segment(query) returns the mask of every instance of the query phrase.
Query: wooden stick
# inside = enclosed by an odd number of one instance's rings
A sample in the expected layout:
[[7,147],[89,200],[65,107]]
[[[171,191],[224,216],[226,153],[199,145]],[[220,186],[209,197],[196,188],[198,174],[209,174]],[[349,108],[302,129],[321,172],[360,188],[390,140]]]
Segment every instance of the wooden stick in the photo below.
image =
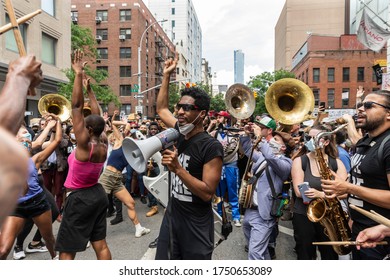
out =
[[[12,4],[11,0],[6,0],[6,6],[13,32],[20,56],[25,56],[27,55],[25,47],[23,41],[16,18],[14,10]],[[28,91],[28,95],[35,96],[36,92],[34,88],[30,87]]]
[[385,225],[390,228],[390,220],[381,215],[377,213],[372,210],[369,212],[363,209],[351,204],[349,204],[349,207],[368,217],[373,220],[381,224]]
[[[361,245],[367,242],[349,241],[325,241],[323,242],[312,242],[313,245],[341,245],[354,246]],[[378,242],[371,242],[374,243],[377,245],[386,245],[389,243],[386,241],[382,241]]]
[[[43,11],[40,9],[32,13],[26,15],[17,19],[17,24],[19,25],[24,23],[32,18],[37,15],[41,13]],[[0,35],[1,35],[6,32],[12,29],[13,27],[11,23],[9,23],[1,27],[0,28]]]

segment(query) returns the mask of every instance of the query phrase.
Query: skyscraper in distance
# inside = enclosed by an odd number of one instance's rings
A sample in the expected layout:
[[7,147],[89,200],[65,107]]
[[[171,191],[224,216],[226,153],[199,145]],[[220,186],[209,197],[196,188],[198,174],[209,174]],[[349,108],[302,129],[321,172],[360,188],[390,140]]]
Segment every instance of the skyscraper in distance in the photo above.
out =
[[244,53],[240,49],[238,50],[234,50],[234,83],[240,83],[244,84]]

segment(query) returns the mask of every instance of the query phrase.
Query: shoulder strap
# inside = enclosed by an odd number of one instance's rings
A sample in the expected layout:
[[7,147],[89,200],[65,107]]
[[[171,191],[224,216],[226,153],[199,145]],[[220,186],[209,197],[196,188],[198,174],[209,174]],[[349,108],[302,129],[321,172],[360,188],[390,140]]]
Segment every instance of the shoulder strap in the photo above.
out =
[[337,172],[338,168],[337,160],[329,156],[328,157],[328,163],[331,169],[335,172]]
[[273,182],[271,177],[270,174],[269,169],[267,164],[266,169],[266,174],[271,190],[273,199],[274,198],[278,197],[276,195],[276,194]]
[[380,165],[382,165],[383,161],[383,153],[384,145],[387,143],[390,138],[390,134],[386,136],[381,143],[379,147],[377,157]]
[[91,159],[93,152],[95,144],[96,143],[91,143],[91,148],[88,161],[91,161]]
[[301,166],[303,171],[306,171],[306,169],[308,162],[308,158],[306,154],[302,156],[301,159]]

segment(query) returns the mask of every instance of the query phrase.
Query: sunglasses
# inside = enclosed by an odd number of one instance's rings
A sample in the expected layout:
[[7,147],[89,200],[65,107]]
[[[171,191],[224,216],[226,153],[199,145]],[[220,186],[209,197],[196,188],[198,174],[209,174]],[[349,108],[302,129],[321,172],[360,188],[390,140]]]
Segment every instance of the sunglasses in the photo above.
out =
[[179,111],[181,109],[183,109],[183,111],[188,112],[192,110],[198,110],[198,106],[191,104],[176,104],[176,110]]
[[382,104],[371,101],[367,101],[365,102],[361,102],[357,104],[357,108],[359,108],[363,106],[365,110],[370,109],[373,107],[373,104],[380,106],[386,109],[390,110],[390,107],[386,106]]

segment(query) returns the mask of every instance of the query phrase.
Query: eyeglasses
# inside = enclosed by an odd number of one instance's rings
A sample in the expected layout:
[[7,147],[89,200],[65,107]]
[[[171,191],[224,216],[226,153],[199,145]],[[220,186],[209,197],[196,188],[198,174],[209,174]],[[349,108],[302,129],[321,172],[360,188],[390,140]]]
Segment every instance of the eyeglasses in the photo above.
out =
[[359,108],[363,106],[365,110],[370,109],[373,107],[373,104],[380,106],[386,109],[390,110],[390,107],[386,106],[382,104],[371,101],[367,101],[365,102],[361,102],[357,104],[357,108]]
[[191,104],[176,104],[176,110],[178,110],[178,112],[181,108],[182,109],[186,112],[188,112],[192,110],[198,110],[198,106]]

